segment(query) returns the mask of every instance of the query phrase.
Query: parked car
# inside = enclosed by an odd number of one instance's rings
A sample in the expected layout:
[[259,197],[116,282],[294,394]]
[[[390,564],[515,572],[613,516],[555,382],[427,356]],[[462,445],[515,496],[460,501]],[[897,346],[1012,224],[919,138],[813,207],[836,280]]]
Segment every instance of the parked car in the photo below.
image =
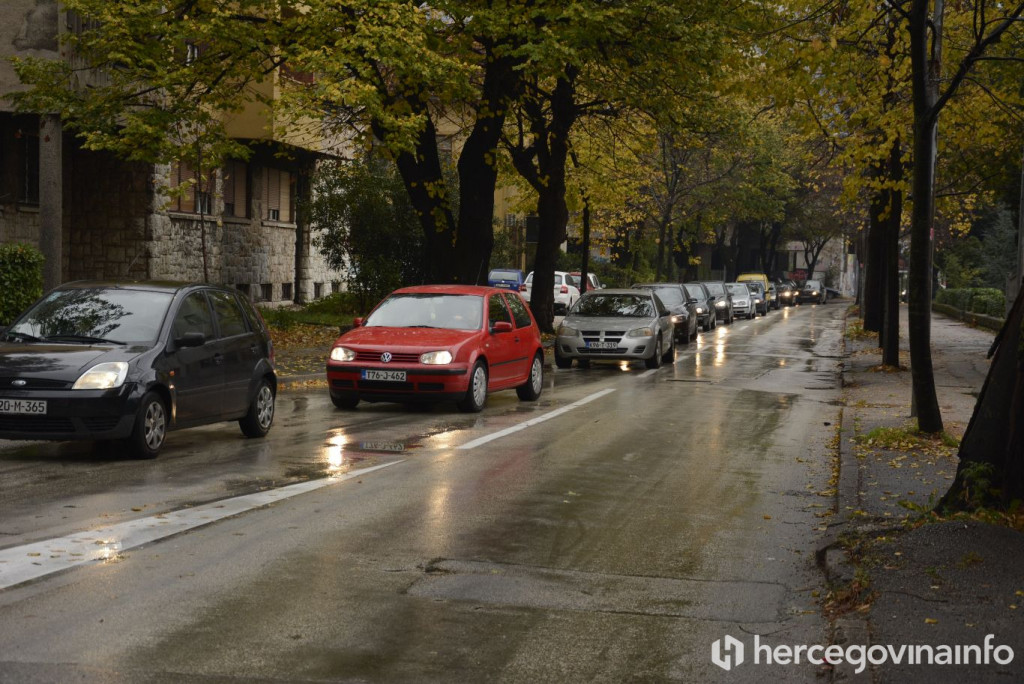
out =
[[723,281],[705,281],[703,282],[711,296],[711,302],[716,314],[716,320],[726,323],[732,323],[734,319],[734,314],[731,299]]
[[756,282],[760,284],[762,296],[765,302],[764,310],[766,315],[768,309],[772,307],[770,287],[771,282],[765,273],[757,272],[747,272],[739,274],[736,278],[736,282]]
[[749,319],[753,319],[756,314],[753,303],[754,298],[750,288],[744,283],[728,283],[726,286],[729,291],[732,298],[733,307],[735,316]]
[[61,286],[41,298],[0,335],[0,439],[39,440],[118,440],[135,457],[152,458],[158,454],[169,430],[223,421],[237,421],[246,437],[264,437],[273,423],[277,382],[273,364],[273,345],[262,319],[245,296],[231,289],[199,284],[159,283],[74,282]]
[[[600,280],[597,275],[592,272],[588,272],[587,284],[587,290],[593,290],[604,289],[605,285]],[[575,284],[578,288],[582,275],[582,272],[572,272],[569,274],[575,278]]]
[[[580,292],[572,276],[568,272],[554,271],[554,313],[558,315],[567,313],[568,309],[580,298]],[[521,291],[523,298],[528,304],[531,300],[532,286],[534,274],[532,270],[527,276]]]
[[698,317],[696,313],[696,306],[691,301],[682,285],[678,283],[649,283],[647,284],[633,284],[633,289],[646,289],[654,292],[665,306],[673,315],[673,321],[675,328],[675,339],[677,344],[687,344],[696,337]]
[[606,289],[585,293],[558,327],[555,342],[555,363],[558,368],[569,368],[576,358],[582,368],[588,366],[592,360],[643,360],[648,368],[659,368],[663,361],[671,362],[674,356],[674,326],[671,313],[654,293],[648,290],[620,289]]
[[492,269],[488,274],[487,286],[516,291],[522,291],[525,280],[525,276],[522,270],[515,269]]
[[684,288],[689,296],[691,301],[695,306],[695,310],[698,316],[698,324],[704,332],[708,331],[716,327],[717,323],[717,316],[714,311],[713,300],[711,295],[705,285],[699,282],[692,282],[690,283],[684,283]]
[[799,289],[793,281],[789,280],[782,280],[777,282],[776,286],[778,291],[780,306],[791,306],[796,304],[796,300]]
[[827,303],[827,294],[825,289],[821,282],[816,280],[806,280],[797,296],[798,303],[809,302],[819,304],[823,304]]
[[353,410],[361,402],[430,402],[454,400],[463,412],[479,412],[484,408],[488,392],[515,388],[521,401],[534,401],[540,396],[543,384],[543,351],[540,332],[531,313],[518,293],[478,286],[437,285],[402,288],[391,293],[364,319],[355,319],[356,327],[338,338],[331,349],[326,367],[330,398],[337,408]]
[[751,290],[755,312],[761,315],[767,315],[768,311],[768,303],[767,296],[762,284],[759,281],[750,280],[742,282]]

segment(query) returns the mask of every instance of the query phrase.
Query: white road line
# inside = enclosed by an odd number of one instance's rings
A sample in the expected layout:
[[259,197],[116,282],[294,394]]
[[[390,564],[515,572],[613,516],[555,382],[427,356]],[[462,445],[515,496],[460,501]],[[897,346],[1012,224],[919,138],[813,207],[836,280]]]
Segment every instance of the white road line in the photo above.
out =
[[218,501],[200,506],[134,520],[35,543],[0,550],[0,589],[5,589],[43,576],[88,563],[93,564],[114,559],[123,551],[205,525],[339,482],[361,476],[403,462],[395,461],[375,466],[353,470],[338,476],[298,483],[280,488]]
[[641,373],[638,377],[638,379],[646,378],[652,374],[657,373],[659,369],[651,369]]
[[616,390],[610,388],[598,392],[568,405],[537,417],[466,443],[456,448],[462,450],[469,450],[540,423],[561,415],[613,392]]

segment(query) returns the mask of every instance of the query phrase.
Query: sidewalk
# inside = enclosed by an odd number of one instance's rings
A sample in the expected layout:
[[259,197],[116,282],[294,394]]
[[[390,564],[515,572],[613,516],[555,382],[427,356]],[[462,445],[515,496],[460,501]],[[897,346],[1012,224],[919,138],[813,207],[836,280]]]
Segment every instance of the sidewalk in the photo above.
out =
[[[911,379],[909,370],[887,372],[879,369],[881,357],[874,340],[848,339],[843,373],[845,402],[840,436],[837,514],[829,526],[840,541],[820,556],[834,587],[836,643],[874,645],[981,645],[988,634],[995,634],[994,643],[1011,645],[1017,657],[1007,665],[875,665],[858,675],[848,665],[837,669],[835,681],[905,682],[910,681],[1022,681],[1024,673],[1024,535],[1004,527],[961,521],[920,523],[920,519],[947,490],[957,470],[956,444],[914,436],[910,416]],[[947,433],[959,439],[966,428],[988,369],[987,353],[996,333],[972,328],[936,313],[932,318],[932,349],[937,391]],[[909,367],[905,306],[901,322],[901,365]]]

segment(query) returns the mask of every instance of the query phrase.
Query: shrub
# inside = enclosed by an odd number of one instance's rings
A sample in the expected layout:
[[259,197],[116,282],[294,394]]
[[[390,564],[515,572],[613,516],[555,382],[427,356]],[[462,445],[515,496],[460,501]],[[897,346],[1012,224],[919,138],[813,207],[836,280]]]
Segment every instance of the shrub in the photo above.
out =
[[43,287],[42,269],[44,258],[41,252],[31,245],[19,243],[0,244],[0,325],[9,325],[15,317],[42,295]]
[[1002,291],[992,288],[952,288],[938,291],[936,298],[937,303],[952,306],[962,311],[976,313],[1001,318],[1005,316],[1005,297]]

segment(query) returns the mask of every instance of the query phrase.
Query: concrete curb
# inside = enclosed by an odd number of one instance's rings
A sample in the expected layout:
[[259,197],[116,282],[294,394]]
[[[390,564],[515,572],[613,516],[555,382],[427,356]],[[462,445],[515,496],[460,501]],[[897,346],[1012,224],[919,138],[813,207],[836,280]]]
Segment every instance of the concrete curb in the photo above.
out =
[[932,307],[933,311],[953,319],[962,321],[969,325],[980,327],[999,332],[1005,323],[1004,319],[992,317],[987,315],[971,312],[962,311],[954,306],[937,303],[933,303]]

